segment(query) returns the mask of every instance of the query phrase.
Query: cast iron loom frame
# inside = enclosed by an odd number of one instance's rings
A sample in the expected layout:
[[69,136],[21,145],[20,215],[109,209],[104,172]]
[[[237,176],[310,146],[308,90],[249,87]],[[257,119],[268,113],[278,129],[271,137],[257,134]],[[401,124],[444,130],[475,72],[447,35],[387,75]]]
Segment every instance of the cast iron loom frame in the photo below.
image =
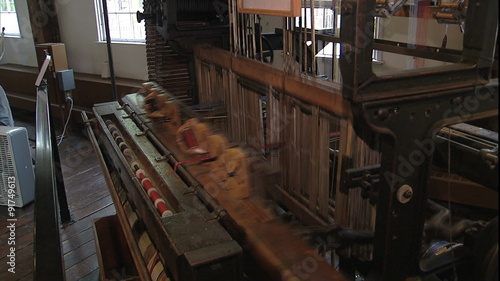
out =
[[367,280],[403,280],[423,274],[418,267],[421,251],[426,201],[426,187],[433,148],[433,137],[441,127],[449,124],[498,115],[498,80],[489,80],[492,67],[498,26],[498,1],[494,0],[484,1],[470,0],[466,19],[463,50],[460,63],[435,69],[412,72],[377,78],[372,69],[372,53],[375,43],[373,36],[373,25],[375,0],[361,1],[345,0],[342,4],[341,10],[342,16],[341,40],[342,49],[340,63],[343,82],[343,97],[351,103],[356,127],[365,126],[382,135],[380,181],[378,188],[378,196],[373,266]]

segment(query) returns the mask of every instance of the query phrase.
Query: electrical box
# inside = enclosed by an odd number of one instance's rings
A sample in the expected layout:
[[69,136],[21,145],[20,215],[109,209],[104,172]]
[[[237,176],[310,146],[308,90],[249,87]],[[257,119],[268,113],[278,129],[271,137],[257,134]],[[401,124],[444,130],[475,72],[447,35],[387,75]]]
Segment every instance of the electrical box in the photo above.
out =
[[56,75],[59,87],[59,90],[64,91],[69,91],[73,89],[75,89],[75,82],[73,69],[65,69],[67,70],[63,70],[56,72]]

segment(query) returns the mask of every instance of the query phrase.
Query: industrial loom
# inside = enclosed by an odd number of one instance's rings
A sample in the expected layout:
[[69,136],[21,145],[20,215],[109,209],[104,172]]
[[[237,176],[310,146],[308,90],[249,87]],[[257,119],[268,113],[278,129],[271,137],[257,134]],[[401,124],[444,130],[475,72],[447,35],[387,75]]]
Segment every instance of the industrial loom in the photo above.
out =
[[[498,1],[438,2],[430,18],[441,24],[457,24],[463,31],[463,50],[451,49],[401,43],[379,39],[374,29],[378,20],[396,15],[410,17],[415,6],[405,1],[302,1],[302,14],[282,19],[283,68],[277,68],[264,60],[260,15],[239,11],[243,1],[202,1],[144,0],[144,10],[137,18],[146,22],[148,62],[151,81],[144,83],[140,91],[125,96],[119,101],[94,105],[94,118],[87,120],[88,131],[100,160],[135,266],[131,273],[141,280],[243,280],[247,281],[352,280],[498,280],[498,242],[498,132],[473,125],[471,121],[498,115],[498,78],[493,78],[498,21]],[[382,75],[373,71],[374,50],[447,62],[439,67],[417,69]],[[336,19],[333,27],[315,30],[314,19],[319,11],[332,13]],[[330,43],[341,53],[331,57],[328,71],[322,72],[323,61],[315,54]]]

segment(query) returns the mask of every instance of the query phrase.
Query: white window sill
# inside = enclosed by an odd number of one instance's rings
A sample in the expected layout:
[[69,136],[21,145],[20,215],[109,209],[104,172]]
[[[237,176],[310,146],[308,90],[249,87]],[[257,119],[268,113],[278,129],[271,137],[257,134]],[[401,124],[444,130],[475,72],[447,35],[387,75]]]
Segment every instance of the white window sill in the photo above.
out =
[[[145,42],[131,41],[112,41],[111,44],[129,45],[145,45]],[[105,41],[96,41],[97,44],[107,44],[107,42]]]
[[21,39],[22,39],[22,36],[21,35],[9,34],[5,34],[4,37],[5,38]]

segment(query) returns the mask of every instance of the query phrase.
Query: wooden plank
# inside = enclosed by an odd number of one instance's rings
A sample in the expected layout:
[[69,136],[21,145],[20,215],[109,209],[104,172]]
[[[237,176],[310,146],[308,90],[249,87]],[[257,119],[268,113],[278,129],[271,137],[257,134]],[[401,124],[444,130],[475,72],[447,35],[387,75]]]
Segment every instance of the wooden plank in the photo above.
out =
[[[64,255],[64,260],[65,268],[68,269],[77,264],[81,261],[92,256],[96,254],[96,250],[95,245],[93,239],[92,240],[76,248],[69,252]],[[92,231],[91,234],[93,234]]]
[[341,176],[344,170],[348,168],[344,165],[343,161],[344,157],[352,157],[352,146],[354,134],[354,130],[350,121],[345,119],[340,119],[340,134],[339,151],[342,152],[338,154],[337,178],[336,185],[335,204],[335,212],[334,216],[335,222],[341,225],[347,225],[348,219],[348,207],[349,209],[348,195],[343,193],[340,190],[341,184]]
[[8,271],[9,266],[7,263],[7,257],[0,259],[0,280],[16,280],[20,279],[33,272],[33,244],[29,244],[28,246],[23,248],[16,252],[16,259],[15,274]]
[[115,214],[115,209],[113,205],[110,205],[78,221],[77,222],[66,227],[61,231],[61,240],[63,241],[75,235],[88,228],[92,223],[94,219]]
[[113,202],[110,196],[106,196],[106,197],[101,198],[90,204],[80,209],[76,210],[72,213],[72,218],[76,220],[80,220],[97,212],[100,210],[105,208],[109,206],[113,206]]
[[283,71],[276,68],[268,64],[251,59],[243,57],[235,57],[232,61],[231,69],[238,75],[263,84],[264,85],[271,85],[274,89],[279,90],[283,90],[285,81],[285,74]]
[[[16,228],[15,235],[15,240],[10,241],[15,241],[15,245],[11,245],[18,251],[32,244],[33,242],[33,230],[32,232],[33,224],[31,223],[20,228]],[[10,246],[6,243],[0,247],[0,261],[7,260],[7,256],[10,252]],[[0,236],[0,241],[7,241],[7,238],[10,233],[7,233],[1,237]]]
[[[69,196],[67,196],[71,210],[74,211],[78,210],[90,204],[94,201],[98,200],[104,197],[109,196],[108,191],[101,188],[106,184],[101,182],[101,179],[99,179],[99,182],[93,183],[84,188],[80,190],[78,194],[72,194]],[[70,184],[65,186],[71,186]]]
[[199,60],[210,63],[223,68],[230,69],[232,64],[232,57],[235,57],[230,52],[221,50],[222,49],[212,47],[204,46],[196,46],[194,49],[195,55]]
[[340,88],[325,85],[306,77],[301,77],[285,76],[284,87],[285,93],[305,102],[318,106],[323,109],[340,117],[348,118],[352,118],[351,106],[350,106],[349,102],[343,99]]
[[316,79],[311,77],[294,76],[285,74],[285,72],[270,65],[258,61],[243,57],[235,56],[229,52],[211,47],[205,47],[203,48],[197,48],[195,53],[198,59],[206,63],[224,67],[231,70],[236,74],[252,81],[271,86],[275,90],[282,91],[286,94],[305,102],[318,106],[325,110],[341,117],[352,119],[352,115],[350,103],[343,99],[341,86],[333,83],[323,83]]
[[91,241],[94,239],[92,227],[91,225],[88,225],[88,228],[84,230],[76,235],[70,237],[64,241],[62,243],[63,254],[67,254],[72,251]]
[[[32,272],[29,273],[29,274],[25,276],[18,280],[19,281],[33,281],[33,279],[34,277]],[[98,279],[93,279],[96,280]]]
[[300,0],[275,0],[271,1],[265,0],[238,0],[238,13],[243,13],[263,15],[277,16],[286,17],[300,17],[301,13],[301,9],[302,5]]
[[[26,207],[20,209],[16,208],[16,214],[15,218],[17,219],[16,224],[16,228],[18,228],[33,221],[33,204],[29,204],[31,205],[25,206]],[[1,206],[0,209],[0,235],[2,235],[8,232],[7,225],[10,223],[6,220],[8,219],[7,212],[7,207],[5,206]]]
[[431,172],[428,184],[428,198],[446,201],[450,200],[452,202],[478,207],[490,209],[494,210],[498,210],[499,199],[498,198],[498,192],[494,191],[474,182],[468,180],[457,175],[437,172]]
[[98,263],[96,254],[94,254],[84,259],[78,263],[66,269],[66,281],[76,281],[83,277],[87,276],[90,273],[98,269]]
[[79,279],[79,281],[94,281],[99,280],[99,271],[100,270],[96,269],[85,276]]

